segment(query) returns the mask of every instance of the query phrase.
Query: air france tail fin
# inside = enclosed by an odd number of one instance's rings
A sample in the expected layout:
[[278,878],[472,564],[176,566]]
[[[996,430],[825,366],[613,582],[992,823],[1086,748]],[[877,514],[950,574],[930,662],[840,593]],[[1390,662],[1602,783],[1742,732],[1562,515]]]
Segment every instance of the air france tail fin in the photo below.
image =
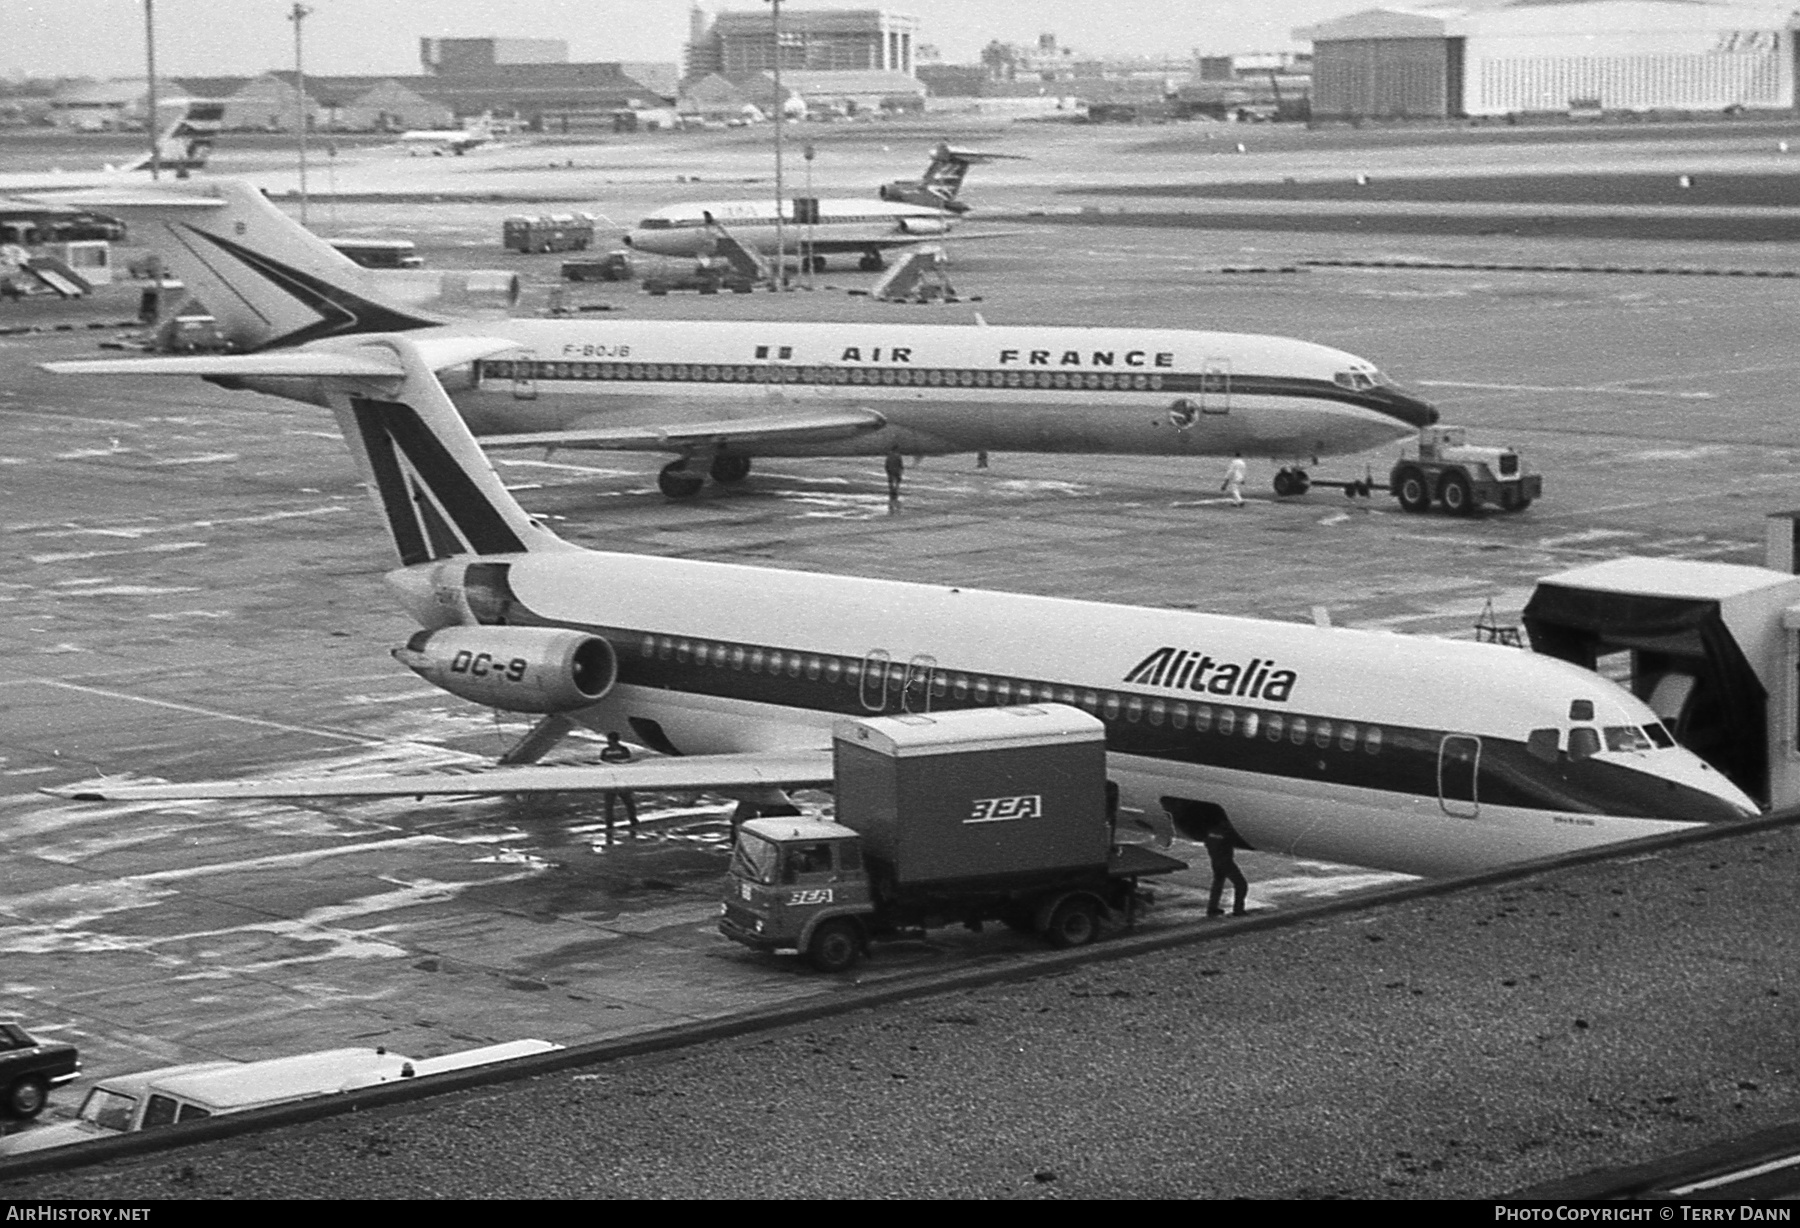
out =
[[[204,99],[190,99],[172,104],[180,107],[180,112],[157,139],[157,168],[181,176],[204,168],[223,125],[225,101]],[[121,168],[126,171],[146,171],[151,169],[152,158],[146,154]]]
[[145,187],[137,191],[84,193],[59,199],[100,206],[123,219],[139,241],[154,247],[166,267],[206,306],[233,347],[243,352],[285,347],[336,336],[399,332],[442,324],[446,321],[380,296],[366,270],[299,225],[252,186],[241,181],[217,180]]
[[580,549],[563,541],[524,511],[505,487],[461,419],[417,343],[404,336],[387,336],[369,340],[368,350],[396,354],[404,372],[395,391],[393,381],[348,380],[348,390],[330,396],[342,433],[390,533],[402,564],[410,566],[450,557]]

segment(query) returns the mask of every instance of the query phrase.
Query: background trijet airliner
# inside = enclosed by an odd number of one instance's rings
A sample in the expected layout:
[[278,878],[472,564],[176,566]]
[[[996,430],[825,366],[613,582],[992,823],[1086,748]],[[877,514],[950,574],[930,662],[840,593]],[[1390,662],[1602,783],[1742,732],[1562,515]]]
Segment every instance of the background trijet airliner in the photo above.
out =
[[860,255],[859,267],[866,271],[882,269],[884,252],[947,236],[970,207],[957,197],[969,166],[1015,156],[959,149],[942,142],[933,151],[925,174],[917,181],[896,181],[880,186],[876,198],[831,199],[799,198],[782,203],[779,235],[775,200],[739,199],[674,203],[645,216],[624,238],[625,245],[647,254],[689,258],[710,254],[714,229],[723,227],[737,242],[765,256],[776,256],[779,242],[784,254],[798,257],[806,267],[823,271],[832,255]]
[[1054,702],[1078,706],[1104,721],[1111,775],[1128,810],[1164,809],[1186,830],[1223,817],[1251,847],[1413,873],[1448,874],[1757,813],[1751,799],[1671,737],[1645,703],[1591,671],[1513,648],[1174,611],[584,550],[561,540],[527,515],[498,480],[433,372],[480,349],[480,339],[394,336],[321,356],[338,420],[401,558],[388,580],[422,627],[394,656],[438,687],[499,709],[543,715],[506,761],[535,761],[575,724],[625,732],[672,757],[638,766],[510,766],[480,776],[360,778],[67,789],[82,798],[458,795],[595,789],[746,788],[830,780],[830,727],[841,715]]
[[58,364],[61,372],[199,375],[216,383],[324,404],[324,384],[357,334],[417,330],[420,335],[503,337],[511,343],[498,357],[462,358],[439,372],[455,403],[488,447],[579,448],[676,453],[658,481],[671,498],[695,495],[709,474],[723,484],[743,480],[755,456],[879,455],[894,448],[911,455],[1009,451],[1192,456],[1263,456],[1285,466],[1384,445],[1436,420],[1435,408],[1395,387],[1371,362],[1335,349],[1291,338],[1182,330],[920,325],[898,317],[893,324],[525,319],[452,323],[390,299],[376,271],[360,269],[244,184],[222,181],[149,196],[103,198],[211,310],[239,354]]

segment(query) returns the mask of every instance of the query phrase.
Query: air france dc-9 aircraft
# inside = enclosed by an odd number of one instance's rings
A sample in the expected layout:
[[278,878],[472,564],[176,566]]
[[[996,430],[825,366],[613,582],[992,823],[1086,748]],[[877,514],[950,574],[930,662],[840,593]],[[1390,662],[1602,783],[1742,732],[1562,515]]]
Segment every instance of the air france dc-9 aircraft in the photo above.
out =
[[[1164,809],[1184,831],[1224,818],[1249,847],[1424,875],[1456,873],[1758,813],[1751,799],[1671,737],[1645,703],[1593,672],[1514,648],[1168,610],[587,550],[558,539],[518,505],[480,451],[434,373],[446,364],[511,346],[510,338],[370,337],[319,359],[331,404],[401,560],[387,580],[422,627],[393,655],[426,680],[465,699],[543,719],[502,761],[514,764],[474,776],[397,776],[72,788],[60,794],[91,800],[495,794],[614,789],[769,789],[831,780],[830,728],[840,716],[1055,702],[1078,706],[1105,722],[1109,768],[1127,812]],[[534,763],[576,724],[631,735],[670,757],[629,766],[541,766]]]
[[695,495],[708,477],[727,485],[747,478],[754,458],[1013,451],[1209,457],[1267,457],[1298,474],[1310,458],[1359,452],[1400,439],[1437,420],[1435,408],[1397,388],[1372,363],[1337,349],[1289,338],[1186,330],[918,324],[907,318],[879,324],[568,319],[449,320],[393,299],[390,278],[358,266],[301,227],[246,183],[218,181],[147,193],[64,198],[118,213],[215,316],[236,354],[91,361],[56,368],[90,373],[198,375],[218,384],[325,404],[324,383],[344,353],[360,353],[360,334],[409,331],[420,337],[499,337],[510,344],[496,355],[459,359],[438,371],[456,406],[488,448],[567,448],[675,453],[658,484],[672,498]]

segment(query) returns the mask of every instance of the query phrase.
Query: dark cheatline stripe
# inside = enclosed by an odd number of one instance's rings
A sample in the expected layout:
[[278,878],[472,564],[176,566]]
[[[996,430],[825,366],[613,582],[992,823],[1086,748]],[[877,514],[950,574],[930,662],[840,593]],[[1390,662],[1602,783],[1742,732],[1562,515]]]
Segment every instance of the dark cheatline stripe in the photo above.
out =
[[[516,553],[526,549],[521,539],[410,406],[402,403],[353,397],[352,405],[367,437],[371,428],[386,435],[406,458],[442,508],[450,515],[471,550],[483,554]],[[412,562],[446,556],[428,552],[415,524],[412,537],[423,557]],[[423,502],[413,506],[396,466],[394,490],[411,506],[425,507]],[[383,482],[383,500],[392,521],[395,514]],[[453,541],[447,553],[461,553],[462,545]]]
[[497,381],[527,379],[543,382],[623,382],[840,385],[850,390],[879,387],[969,388],[1003,392],[1015,389],[1070,394],[1093,392],[1173,393],[1201,396],[1203,409],[1225,413],[1232,397],[1281,397],[1329,401],[1361,408],[1419,428],[1438,422],[1440,414],[1431,404],[1389,387],[1353,390],[1329,380],[1300,377],[1157,371],[1134,367],[1071,370],[1048,367],[964,368],[889,367],[753,362],[616,362],[498,359],[478,363],[480,378]]

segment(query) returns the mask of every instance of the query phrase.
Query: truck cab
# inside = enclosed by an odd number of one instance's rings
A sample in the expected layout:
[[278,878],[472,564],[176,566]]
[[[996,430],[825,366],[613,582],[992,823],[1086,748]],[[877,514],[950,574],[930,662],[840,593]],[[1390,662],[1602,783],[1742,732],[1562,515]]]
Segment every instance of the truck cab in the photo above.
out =
[[764,818],[747,821],[739,828],[720,925],[726,935],[749,945],[771,950],[807,952],[822,924],[835,918],[864,916],[872,912],[871,889],[864,865],[862,839],[856,831],[835,822],[805,818]]

